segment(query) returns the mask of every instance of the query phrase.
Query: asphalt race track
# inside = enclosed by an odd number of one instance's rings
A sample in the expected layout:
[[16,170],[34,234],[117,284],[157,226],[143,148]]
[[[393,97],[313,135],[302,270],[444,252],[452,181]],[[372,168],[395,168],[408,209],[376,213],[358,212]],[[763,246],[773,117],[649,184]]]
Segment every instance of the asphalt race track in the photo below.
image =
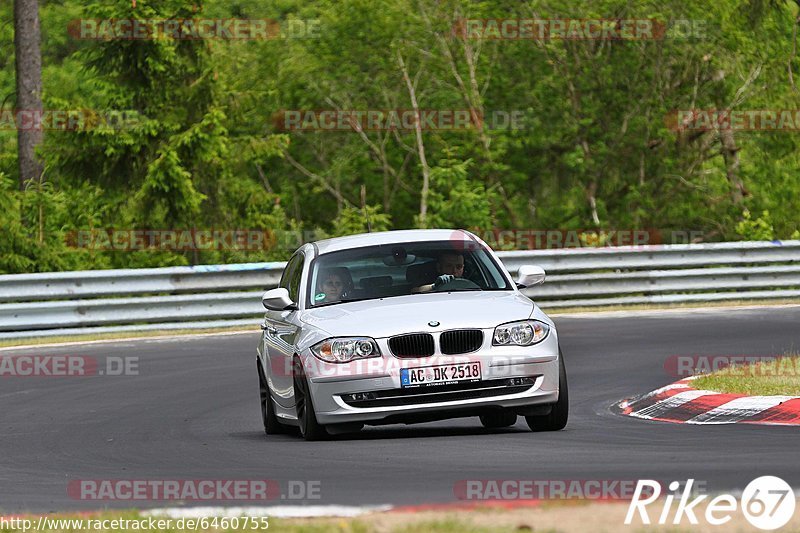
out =
[[669,355],[769,355],[800,350],[800,307],[732,310],[728,309],[594,318],[566,317],[557,319],[570,382],[571,418],[566,430],[555,433],[531,433],[522,419],[511,429],[487,430],[474,418],[406,426],[367,427],[362,433],[329,442],[305,442],[294,436],[264,437],[259,413],[255,353],[258,333],[164,340],[146,340],[4,352],[0,355],[65,354],[97,357],[138,356],[140,375],[75,377],[0,377],[0,511],[37,511],[114,507],[164,507],[164,501],[106,502],[76,500],[67,495],[68,481],[85,479],[275,479],[283,486],[293,481],[320,481],[321,500],[281,503],[371,505],[446,502],[455,500],[454,483],[466,479],[633,480],[647,477],[665,481],[693,478],[705,482],[709,491],[738,490],[760,475],[779,475],[793,486],[800,486],[797,428],[768,426],[687,426],[631,419],[610,412],[611,403],[676,381],[663,368]]

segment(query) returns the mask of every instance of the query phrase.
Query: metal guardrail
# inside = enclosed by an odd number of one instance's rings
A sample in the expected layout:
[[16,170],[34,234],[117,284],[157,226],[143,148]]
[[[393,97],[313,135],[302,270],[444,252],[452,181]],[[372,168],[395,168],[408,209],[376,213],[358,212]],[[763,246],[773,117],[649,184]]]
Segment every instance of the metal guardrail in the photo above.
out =
[[498,254],[510,272],[516,272],[520,265],[532,262],[541,266],[548,272],[572,272],[608,269],[634,270],[649,269],[673,269],[722,265],[793,263],[800,263],[800,240],[787,241],[726,242],[722,243],[666,245],[623,247],[558,249],[509,252],[499,252]]
[[227,289],[253,289],[277,285],[285,262],[280,262],[261,263],[137,269],[85,271],[6,275],[0,275],[0,303],[7,302],[54,300],[126,295],[166,293],[187,293],[216,292]]
[[[263,314],[260,298],[263,290],[276,286],[285,262],[267,263],[10,275],[0,275],[0,338],[64,335],[79,333],[157,329],[188,329],[257,324]],[[568,249],[498,252],[500,258],[513,275],[524,264],[539,264],[549,273],[545,284],[524,291],[545,309],[647,303],[667,303],[778,298],[800,298],[800,241],[774,241],[633,247]]]

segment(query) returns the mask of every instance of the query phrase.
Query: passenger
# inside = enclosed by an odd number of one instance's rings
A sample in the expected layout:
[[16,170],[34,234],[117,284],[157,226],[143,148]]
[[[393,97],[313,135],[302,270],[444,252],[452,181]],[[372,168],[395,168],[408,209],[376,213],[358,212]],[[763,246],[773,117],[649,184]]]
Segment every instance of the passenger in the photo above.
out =
[[[344,266],[339,268],[332,268],[321,272],[318,283],[318,302],[324,303],[326,302],[341,301],[347,297],[347,292],[353,288]],[[320,293],[323,297],[319,298]]]

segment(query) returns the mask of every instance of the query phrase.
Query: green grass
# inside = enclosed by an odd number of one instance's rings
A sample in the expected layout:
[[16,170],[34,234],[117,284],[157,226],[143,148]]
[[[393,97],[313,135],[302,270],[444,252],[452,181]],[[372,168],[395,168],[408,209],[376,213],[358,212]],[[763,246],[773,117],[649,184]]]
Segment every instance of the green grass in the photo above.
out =
[[438,520],[436,521],[429,521],[417,523],[393,529],[393,532],[402,533],[424,533],[428,532],[445,533],[458,533],[462,532],[471,533],[477,533],[512,532],[520,530],[514,527],[480,527],[458,520]]
[[762,361],[751,364],[731,366],[693,380],[691,386],[696,389],[710,390],[717,392],[751,395],[779,395],[800,396],[800,355],[787,354],[786,356],[769,361]]
[[71,342],[84,342],[136,338],[150,338],[221,333],[227,333],[243,331],[251,331],[255,333],[259,331],[259,325],[243,326],[237,326],[218,328],[191,329],[160,330],[115,332],[62,336],[40,337],[0,340],[0,348],[5,347],[51,344]]
[[553,316],[564,314],[599,312],[618,311],[639,311],[662,310],[674,310],[700,308],[723,308],[747,306],[771,306],[794,305],[800,304],[800,299],[742,299],[740,300],[701,302],[689,302],[665,304],[636,304],[578,307],[571,307],[548,309],[546,301],[537,303],[548,315]]
[[[172,519],[169,527],[154,530],[160,533],[195,533],[199,532],[228,533],[262,533],[272,531],[291,533],[385,533],[389,532],[394,533],[511,533],[520,529],[512,526],[478,526],[466,520],[446,518],[406,522],[401,519],[391,524],[379,524],[367,519],[324,518],[316,519],[283,519],[269,518],[267,528],[202,528],[196,529],[187,527],[185,521],[182,528],[177,526],[178,519]],[[141,531],[147,530],[147,517],[137,511],[100,512],[91,516],[63,513],[45,515],[50,520],[80,520],[83,526],[74,523],[70,526],[44,528],[37,533],[84,533],[88,531],[96,531],[112,533],[128,533],[134,530],[129,522],[127,529],[110,527],[106,529],[96,527],[97,521],[123,519],[140,521],[143,525]],[[0,533],[20,533],[22,528],[1,527]],[[38,519],[38,515],[27,516],[35,529]],[[154,521],[167,519],[164,517],[154,516]]]

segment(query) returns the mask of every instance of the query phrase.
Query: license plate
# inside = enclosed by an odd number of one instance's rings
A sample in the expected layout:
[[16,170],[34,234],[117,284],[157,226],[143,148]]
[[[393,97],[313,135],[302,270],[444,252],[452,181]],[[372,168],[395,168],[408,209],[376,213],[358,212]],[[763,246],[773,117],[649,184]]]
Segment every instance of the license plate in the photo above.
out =
[[468,363],[457,363],[445,365],[416,368],[404,368],[400,370],[401,387],[415,387],[463,382],[469,382],[480,381],[481,377],[481,372],[480,363],[476,362]]

